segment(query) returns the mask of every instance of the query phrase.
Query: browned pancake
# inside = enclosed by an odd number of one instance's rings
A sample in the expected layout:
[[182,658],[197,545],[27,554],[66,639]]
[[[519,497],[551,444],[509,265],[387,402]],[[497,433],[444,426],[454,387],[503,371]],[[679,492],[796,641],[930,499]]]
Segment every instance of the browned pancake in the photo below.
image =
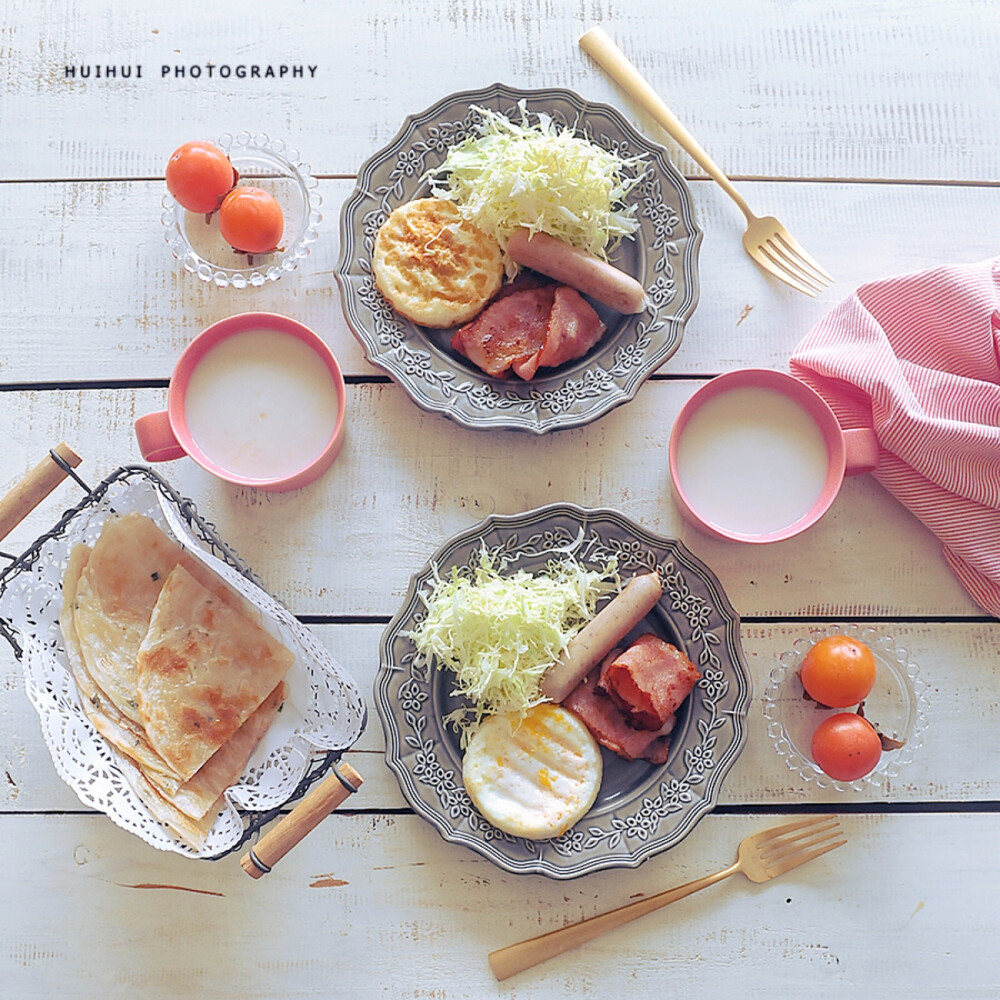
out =
[[74,614],[77,584],[90,553],[89,547],[79,544],[71,554],[63,583],[64,604],[60,617],[69,663],[81,697],[82,708],[95,729],[117,750],[129,758],[157,793],[190,818],[200,820],[217,801],[222,793],[238,779],[255,748],[273,721],[284,697],[284,684],[280,683],[237,731],[187,782],[153,749],[142,726],[121,715],[108,697],[96,684],[86,668],[79,650]]
[[[119,755],[119,766],[131,787],[157,820],[165,823],[186,842],[200,850],[217,814],[224,790],[236,782],[281,705],[286,689],[279,676],[293,660],[292,654],[260,629],[258,611],[141,514],[109,519],[93,549],[83,544],[72,549],[63,580],[63,603],[60,619],[68,662],[80,694],[81,707],[90,722]],[[215,639],[207,644],[210,659],[220,645],[282,664],[269,672],[266,666],[253,682],[262,686],[269,675],[277,678],[261,699],[243,682],[229,685],[239,704],[230,706],[227,718],[238,720],[235,727],[191,773],[183,773],[154,746],[140,708],[138,658],[155,617],[157,630],[153,642],[163,648],[192,623],[172,617],[197,607],[213,607],[219,621],[198,620],[215,628]],[[90,664],[117,696],[113,699],[91,672]],[[169,717],[176,704],[170,697],[160,707]],[[189,605],[177,600],[179,593],[199,596]],[[176,569],[175,581],[161,602],[165,585]],[[194,667],[204,673],[205,663],[195,656]],[[118,703],[125,705],[137,719],[121,711]],[[202,756],[209,745],[204,740],[198,752]],[[209,738],[216,741],[221,734],[217,729]],[[245,672],[246,660],[235,673]]]
[[180,558],[182,549],[147,518],[134,514],[108,519],[77,582],[75,619],[77,635],[83,660],[90,675],[122,715],[136,723],[141,723],[136,695],[135,659],[163,583]]
[[135,513],[111,518],[106,522],[77,582],[74,604],[77,639],[87,671],[121,714],[134,723],[142,724],[137,698],[136,658],[162,587],[174,567],[180,564],[224,601],[250,614],[249,605],[161,530],[152,520],[140,514]]
[[395,310],[416,323],[429,327],[446,328],[465,323],[478,313],[501,287],[504,271],[500,247],[496,240],[462,218],[455,204],[444,199],[426,198],[409,202],[393,211],[377,233],[372,264],[376,285]]
[[226,604],[194,578],[183,566],[176,566],[163,586],[137,657],[138,700],[142,722],[152,746],[184,779],[190,778],[237,731],[282,679],[294,660],[293,654],[268,632]]

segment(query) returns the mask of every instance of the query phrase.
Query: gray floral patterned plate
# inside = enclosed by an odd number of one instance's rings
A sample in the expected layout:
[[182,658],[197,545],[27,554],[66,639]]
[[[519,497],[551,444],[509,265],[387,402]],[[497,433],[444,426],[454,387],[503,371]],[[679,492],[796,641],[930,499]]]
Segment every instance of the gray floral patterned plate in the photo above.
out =
[[[644,380],[676,351],[699,296],[697,258],[702,235],[695,222],[689,190],[663,148],[642,136],[611,106],[591,103],[564,89],[521,90],[497,83],[482,90],[457,93],[408,118],[398,135],[360,168],[357,186],[341,210],[341,252],[335,273],[346,321],[364,349],[367,360],[389,374],[421,408],[448,416],[473,429],[522,429],[536,434],[584,425],[634,397]],[[424,329],[396,314],[375,288],[370,262],[377,230],[395,207],[431,193],[423,175],[444,160],[448,149],[471,133],[477,119],[470,107],[477,104],[518,118],[518,102],[523,99],[530,118],[540,111],[601,145],[629,155],[643,154],[649,163],[643,180],[632,191],[641,230],[618,247],[612,262],[641,281],[647,292],[648,308],[635,316],[622,316],[602,306],[597,308],[609,331],[586,356],[528,381],[493,379],[450,348],[450,332]]]
[[[615,511],[558,503],[517,515],[494,515],[447,541],[411,580],[404,603],[383,634],[380,646],[380,669],[375,682],[375,703],[386,737],[386,759],[412,809],[436,826],[445,840],[472,848],[507,871],[568,879],[607,868],[632,867],[680,842],[717,802],[723,780],[743,749],[752,686],[741,648],[739,620],[714,575],[678,541],[652,535]],[[483,547],[506,558],[511,569],[539,570],[561,550],[572,550],[583,564],[600,568],[614,555],[623,580],[643,571],[658,570],[664,585],[663,597],[632,636],[651,630],[678,646],[699,666],[702,677],[678,714],[668,760],[662,767],[642,761],[628,762],[604,750],[604,774],[598,798],[588,814],[560,838],[535,842],[503,833],[484,820],[469,800],[462,782],[462,757],[457,733],[442,720],[456,705],[447,674],[419,662],[408,634],[425,614],[421,594],[429,589],[435,566],[444,574],[454,566],[467,573]]]

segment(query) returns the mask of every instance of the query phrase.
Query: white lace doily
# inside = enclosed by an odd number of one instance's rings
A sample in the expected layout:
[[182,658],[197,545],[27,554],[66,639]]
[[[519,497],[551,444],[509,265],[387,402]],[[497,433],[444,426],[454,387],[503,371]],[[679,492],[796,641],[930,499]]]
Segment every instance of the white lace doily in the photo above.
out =
[[[262,812],[281,806],[293,796],[318,751],[344,750],[355,742],[365,725],[366,711],[358,686],[309,631],[265,591],[210,551],[215,531],[169,495],[173,491],[151,472],[133,469],[111,484],[97,503],[83,507],[68,520],[64,531],[46,539],[32,565],[12,576],[0,597],[0,615],[18,632],[27,693],[40,718],[43,734],[57,771],[85,805],[106,813],[114,822],[159,849],[202,858],[218,857],[238,845],[244,836],[244,821],[239,811]],[[154,820],[128,783],[126,772],[132,765],[113,752],[84,715],[66,657],[58,619],[62,606],[61,582],[71,549],[80,542],[93,545],[110,514],[144,513],[261,610],[261,624],[296,654],[286,678],[287,697],[281,711],[257,748],[240,780],[225,793],[226,805],[213,826],[201,851],[195,851]],[[209,537],[202,539],[192,532],[188,517]]]

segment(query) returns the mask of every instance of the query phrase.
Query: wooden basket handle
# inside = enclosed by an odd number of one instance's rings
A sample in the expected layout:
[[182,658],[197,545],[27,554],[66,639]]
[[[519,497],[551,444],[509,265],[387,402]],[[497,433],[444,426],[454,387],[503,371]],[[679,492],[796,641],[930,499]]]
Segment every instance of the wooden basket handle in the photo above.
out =
[[243,855],[240,862],[243,869],[253,878],[257,879],[272,870],[273,866],[338,806],[359,788],[363,780],[356,770],[348,764],[342,762],[319,784],[312,789],[298,804]]
[[52,452],[56,453],[71,469],[79,466],[82,459],[64,442],[59,444],[37,465],[26,474],[0,501],[0,541],[4,538],[44,499],[65,479],[68,473],[53,457]]

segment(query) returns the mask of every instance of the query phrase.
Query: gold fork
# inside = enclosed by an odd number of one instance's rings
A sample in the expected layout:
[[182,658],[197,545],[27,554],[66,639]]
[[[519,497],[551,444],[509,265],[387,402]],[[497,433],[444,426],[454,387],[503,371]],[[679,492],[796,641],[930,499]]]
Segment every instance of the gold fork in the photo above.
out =
[[846,844],[838,819],[829,815],[798,820],[748,836],[739,844],[737,861],[727,868],[678,887],[490,953],[489,962],[497,980],[503,980],[592,939],[739,872],[755,883],[765,882]]
[[774,216],[757,217],[727,177],[666,105],[603,29],[596,27],[582,35],[578,43],[626,92],[670,134],[723,189],[736,203],[746,218],[747,228],[742,239],[745,250],[760,266],[795,289],[812,296],[835,280],[795,239]]

